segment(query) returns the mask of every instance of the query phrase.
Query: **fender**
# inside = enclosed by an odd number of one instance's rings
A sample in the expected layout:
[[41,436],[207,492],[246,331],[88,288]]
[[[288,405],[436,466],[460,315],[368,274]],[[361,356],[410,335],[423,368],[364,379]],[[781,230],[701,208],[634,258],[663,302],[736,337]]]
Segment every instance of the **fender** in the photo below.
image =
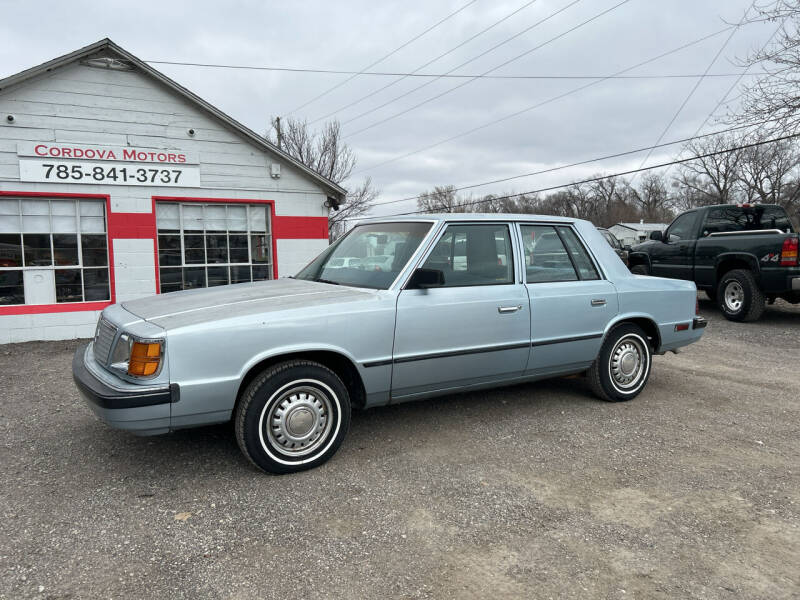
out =
[[649,253],[642,251],[631,251],[629,254],[629,264],[631,267],[640,264],[645,264],[650,272],[652,271],[651,260]]
[[622,322],[639,321],[648,321],[649,327],[644,328],[646,333],[650,336],[654,338],[654,345],[653,354],[657,353],[661,343],[661,335],[657,324],[657,320],[651,314],[641,312],[617,314],[606,326],[603,332],[602,339],[604,344],[608,334],[611,330]]
[[746,263],[753,272],[758,282],[760,282],[761,276],[761,267],[758,259],[754,254],[740,251],[725,252],[717,256],[714,263],[715,283],[716,285],[718,282],[717,274],[720,264],[727,261],[736,261]]
[[349,352],[338,346],[327,344],[299,344],[271,348],[255,355],[246,362],[238,374],[239,383],[240,383],[253,367],[265,360],[284,355],[301,353],[306,352],[330,352],[338,354],[346,358],[360,371],[360,362],[353,357]]

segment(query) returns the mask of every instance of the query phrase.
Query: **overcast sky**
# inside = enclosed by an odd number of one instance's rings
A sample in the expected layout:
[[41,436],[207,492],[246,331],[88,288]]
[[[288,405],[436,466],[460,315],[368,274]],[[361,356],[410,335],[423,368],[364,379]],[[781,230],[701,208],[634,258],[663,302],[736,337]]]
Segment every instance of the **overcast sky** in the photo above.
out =
[[[654,144],[698,79],[694,78],[632,79],[608,80],[431,149],[426,147],[590,83],[586,80],[555,79],[424,79],[410,77],[335,115],[342,123],[346,140],[358,153],[358,178],[369,175],[382,193],[379,202],[412,196],[440,184],[464,185],[506,177]],[[360,71],[467,4],[469,0],[383,2],[352,0],[348,2],[194,1],[84,2],[4,1],[4,18],[0,23],[0,78],[108,37],[144,60]],[[622,0],[478,0],[371,69],[376,71],[411,72],[524,6],[522,10],[420,72],[445,73],[562,9],[561,13],[452,73],[482,74],[525,52],[534,51],[494,71],[491,75],[606,76],[737,23],[753,0],[631,0],[539,49],[534,48],[619,4]],[[346,75],[293,73],[153,65],[255,131],[264,132],[272,115],[284,116],[350,76]],[[596,173],[637,168],[645,156],[639,155],[478,188],[476,194],[518,192],[567,182]],[[664,142],[692,135],[736,79],[732,77],[706,77],[665,136]],[[728,37],[728,31],[627,74],[634,75],[703,74]],[[333,112],[398,78],[361,75],[292,114],[312,121]],[[738,29],[709,73],[734,74],[742,71],[738,61],[767,42],[776,24],[749,24]],[[354,132],[458,86],[453,92],[361,133]],[[678,147],[653,152],[648,165],[672,159]],[[375,209],[376,215],[414,209],[413,201]],[[425,87],[351,122],[345,122],[427,82]],[[418,150],[422,151],[379,167],[374,165]],[[723,127],[711,120],[704,131]]]

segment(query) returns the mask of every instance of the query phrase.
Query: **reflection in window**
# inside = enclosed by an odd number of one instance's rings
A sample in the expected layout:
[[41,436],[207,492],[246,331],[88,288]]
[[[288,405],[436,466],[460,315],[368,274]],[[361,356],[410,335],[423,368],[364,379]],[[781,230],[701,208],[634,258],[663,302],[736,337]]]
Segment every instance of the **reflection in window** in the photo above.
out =
[[215,203],[211,204],[160,202],[155,205],[158,231],[159,287],[161,293],[201,287],[209,287],[270,279],[272,275],[272,242],[266,205],[259,205]]
[[52,272],[55,289],[51,293],[57,302],[110,301],[108,254],[105,220],[105,202],[99,200],[79,199],[17,198],[0,198],[0,304],[25,304],[24,272],[34,270]]

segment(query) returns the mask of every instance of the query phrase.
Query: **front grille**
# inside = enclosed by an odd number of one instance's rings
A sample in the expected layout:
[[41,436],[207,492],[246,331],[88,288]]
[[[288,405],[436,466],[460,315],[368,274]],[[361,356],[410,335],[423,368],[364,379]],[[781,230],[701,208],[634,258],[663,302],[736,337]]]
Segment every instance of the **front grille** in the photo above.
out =
[[101,319],[98,326],[93,348],[95,357],[97,361],[104,365],[108,364],[109,356],[117,330],[116,328],[105,320]]

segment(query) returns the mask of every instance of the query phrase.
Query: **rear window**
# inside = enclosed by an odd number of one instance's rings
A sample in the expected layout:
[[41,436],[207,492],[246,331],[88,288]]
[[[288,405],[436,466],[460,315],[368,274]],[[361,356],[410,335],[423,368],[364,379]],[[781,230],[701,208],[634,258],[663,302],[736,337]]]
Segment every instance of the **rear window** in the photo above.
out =
[[744,207],[731,205],[727,206],[712,208],[708,212],[703,230],[703,235],[709,235],[713,233],[721,233],[743,231],[756,231],[766,229],[777,229],[787,232],[794,232],[793,227],[783,207],[773,205]]

